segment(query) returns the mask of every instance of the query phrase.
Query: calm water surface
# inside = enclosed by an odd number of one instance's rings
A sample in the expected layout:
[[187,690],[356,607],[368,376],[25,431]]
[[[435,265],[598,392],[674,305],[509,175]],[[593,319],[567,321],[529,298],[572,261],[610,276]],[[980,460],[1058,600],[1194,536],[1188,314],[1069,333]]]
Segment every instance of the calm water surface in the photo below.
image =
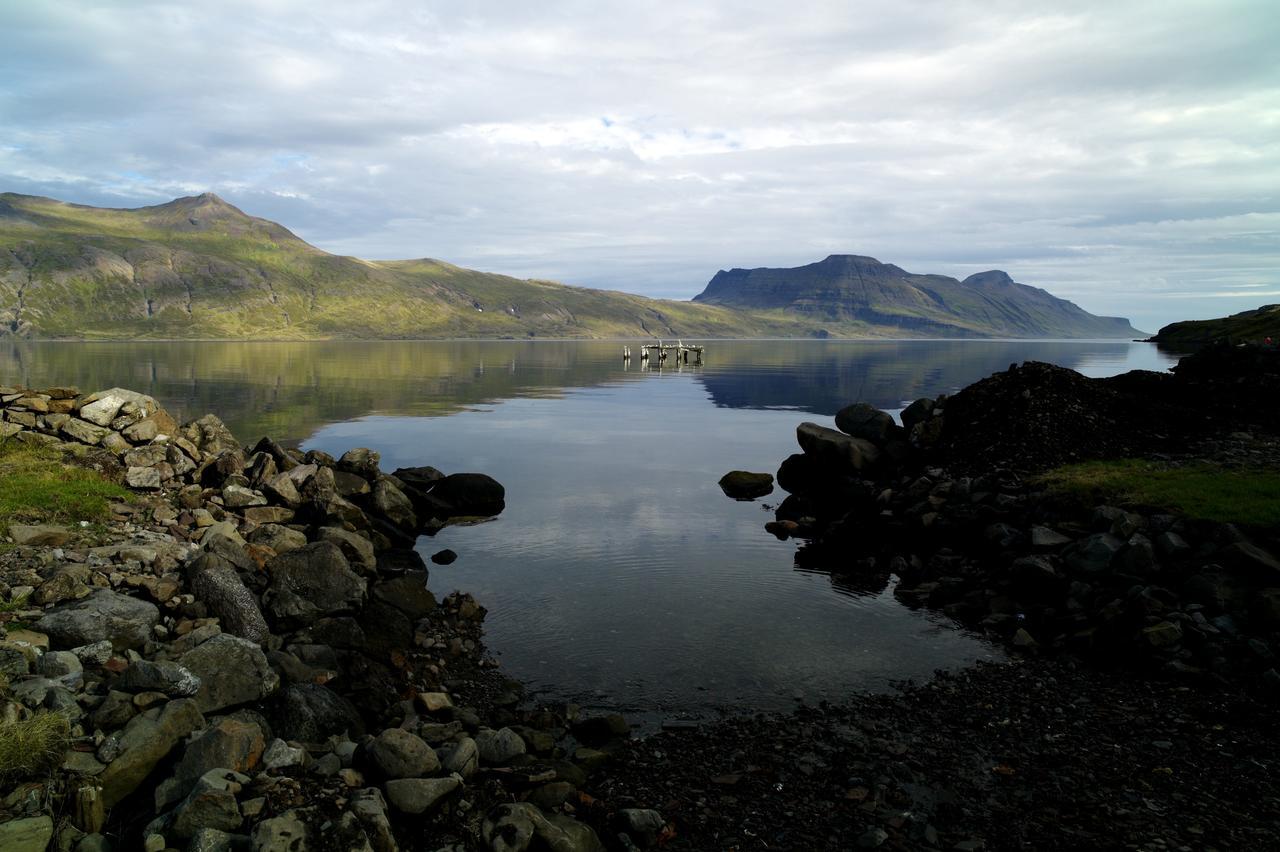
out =
[[806,418],[827,425],[837,409],[859,399],[895,412],[917,397],[952,392],[1014,362],[1042,359],[1100,377],[1132,369],[1166,369],[1172,360],[1148,344],[1114,342],[863,341],[709,341],[705,366],[661,369],[622,364],[619,342],[116,343],[7,344],[0,349],[0,383],[75,384],[86,390],[119,385],[149,392],[181,418],[215,411],[245,443],[264,435],[337,454],[357,445],[380,450],[385,470],[426,463],[444,470],[489,472],[507,487],[507,511],[496,520],[476,526],[450,528],[418,544],[424,557],[446,546],[459,552],[456,564],[430,569],[437,596],[456,588],[472,592],[490,609],[487,639],[508,673],[546,694],[599,706],[699,714],[718,708],[771,709],[871,689],[999,653],[938,617],[900,607],[887,588],[863,588],[793,567],[795,544],[777,541],[762,529],[781,493],[750,504],[726,499],[715,483],[729,469],[771,471],[794,450],[794,427]]

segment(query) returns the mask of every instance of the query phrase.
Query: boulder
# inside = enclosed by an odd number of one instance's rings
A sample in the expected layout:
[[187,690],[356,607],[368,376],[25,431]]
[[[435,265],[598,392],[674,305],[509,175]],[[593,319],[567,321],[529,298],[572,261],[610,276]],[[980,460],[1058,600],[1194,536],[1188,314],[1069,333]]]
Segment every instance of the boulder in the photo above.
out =
[[456,775],[442,778],[402,778],[388,781],[385,786],[387,799],[394,808],[401,812],[415,815],[434,810],[444,798],[462,786],[462,779]]
[[347,700],[321,684],[292,684],[284,689],[272,703],[269,716],[274,731],[281,737],[302,742],[322,742],[331,735],[362,736],[365,729],[358,710]]
[[214,415],[208,414],[193,422],[184,425],[179,433],[205,454],[214,455],[227,450],[239,450],[240,445],[226,425]]
[[339,527],[321,527],[317,532],[317,540],[330,542],[338,546],[353,567],[357,567],[365,573],[372,573],[376,570],[377,560],[373,543],[366,537]]
[[253,852],[308,852],[312,847],[312,835],[299,810],[294,809],[272,818],[261,821],[254,826],[251,837]]
[[178,699],[134,718],[129,722],[119,740],[119,754],[98,777],[105,808],[111,808],[136,789],[181,740],[204,725],[204,720],[194,699]]
[[552,849],[556,852],[601,852],[604,848],[592,828],[564,815],[546,815],[530,802],[500,804],[486,814],[481,827],[481,836],[492,852],[523,852],[533,847],[535,840],[541,844],[538,848]]
[[387,479],[378,479],[373,488],[371,503],[374,510],[403,530],[412,531],[417,529],[418,524],[413,505],[403,492]]
[[336,468],[341,471],[356,475],[368,481],[376,481],[380,475],[380,453],[366,448],[355,448],[346,452],[336,463]]
[[199,710],[207,713],[260,700],[276,691],[279,686],[279,677],[270,666],[262,649],[251,641],[228,634],[218,634],[184,654],[179,660],[180,664],[200,678],[201,686],[195,697]]
[[277,555],[304,547],[309,543],[305,533],[282,525],[274,524],[263,524],[249,534],[248,539],[251,543],[267,547],[274,551]]
[[156,605],[105,589],[98,589],[81,600],[61,605],[45,613],[36,626],[39,631],[48,635],[54,648],[69,649],[101,641],[110,641],[116,650],[139,648],[150,638],[153,626],[159,622],[160,615]]
[[433,749],[419,737],[408,731],[397,728],[383,730],[369,745],[370,756],[384,776],[389,779],[419,778],[436,772],[439,768],[439,762]]
[[300,625],[321,616],[357,611],[363,605],[367,592],[366,582],[353,571],[337,545],[327,541],[321,541],[278,556],[267,564],[267,571],[270,576],[268,611],[284,624]]
[[836,471],[841,473],[870,471],[879,462],[880,452],[871,442],[811,423],[802,423],[797,428],[797,440],[804,453],[823,465],[828,465]]
[[244,584],[233,565],[215,553],[205,552],[189,563],[186,569],[186,578],[190,592],[206,605],[210,614],[218,618],[222,631],[257,644],[263,643],[269,634],[269,629],[255,597]]
[[726,474],[720,479],[718,484],[725,495],[738,500],[750,500],[770,494],[773,490],[773,476],[767,473],[756,473],[739,470],[735,470]]
[[1075,542],[1064,550],[1062,556],[1067,567],[1076,573],[1093,574],[1102,572],[1110,568],[1112,561],[1125,543],[1109,533],[1095,533]]
[[424,571],[410,571],[399,576],[377,582],[372,588],[372,597],[398,609],[414,622],[429,614],[436,609],[437,603],[433,594],[427,587],[428,573]]
[[508,764],[514,758],[525,753],[526,749],[525,743],[515,731],[510,728],[495,730],[485,728],[479,731],[474,737],[482,764],[489,766],[500,766]]
[[846,407],[837,412],[834,419],[837,429],[852,437],[864,439],[878,445],[883,444],[898,431],[898,427],[892,416],[869,404],[860,402]]
[[162,484],[162,479],[159,469],[148,467],[135,467],[128,467],[125,474],[125,483],[131,488],[138,490],[158,490]]
[[428,495],[447,505],[451,516],[490,516],[500,514],[505,507],[505,490],[501,484],[488,475],[476,473],[455,473],[436,481]]
[[926,421],[932,416],[935,406],[934,400],[926,398],[916,400],[904,409],[901,415],[901,421],[904,428],[907,432],[913,431],[916,426]]
[[175,771],[176,788],[174,798],[185,797],[201,777],[211,770],[227,769],[242,773],[249,773],[257,767],[265,749],[264,733],[258,725],[231,718],[223,718],[193,739],[187,746]]

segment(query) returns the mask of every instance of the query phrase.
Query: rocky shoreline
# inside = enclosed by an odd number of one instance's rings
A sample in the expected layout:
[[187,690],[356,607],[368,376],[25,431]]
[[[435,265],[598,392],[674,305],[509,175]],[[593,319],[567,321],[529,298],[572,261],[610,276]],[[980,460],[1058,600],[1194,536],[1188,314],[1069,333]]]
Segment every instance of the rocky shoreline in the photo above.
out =
[[[11,526],[12,547],[0,552],[0,669],[9,679],[0,724],[57,711],[69,719],[69,750],[50,778],[22,778],[0,792],[0,849],[374,850],[847,849],[1267,848],[1279,845],[1275,706],[1280,690],[1280,541],[1276,530],[1189,519],[1163,510],[1062,500],[1035,474],[1060,462],[1130,454],[1280,469],[1275,412],[1250,401],[1275,388],[1277,363],[1232,350],[1184,363],[1174,376],[1134,375],[1094,381],[1047,365],[1025,364],[943,399],[917,401],[898,422],[868,406],[851,405],[836,417],[837,431],[806,423],[776,479],[788,493],[768,530],[801,541],[797,561],[936,610],[1020,652],[1011,665],[985,665],[889,696],[861,696],[780,716],[741,717],[634,740],[622,716],[583,717],[575,706],[532,706],[483,652],[481,605],[462,593],[436,601],[412,542],[448,523],[502,511],[503,488],[484,474],[444,474],[427,467],[381,472],[377,452],[356,448],[338,459],[262,441],[246,448],[212,415],[180,427],[151,398],[119,389],[84,395],[72,388],[0,388],[0,439],[51,445],[135,491],[100,529]],[[725,477],[724,490],[759,497],[763,478]]]

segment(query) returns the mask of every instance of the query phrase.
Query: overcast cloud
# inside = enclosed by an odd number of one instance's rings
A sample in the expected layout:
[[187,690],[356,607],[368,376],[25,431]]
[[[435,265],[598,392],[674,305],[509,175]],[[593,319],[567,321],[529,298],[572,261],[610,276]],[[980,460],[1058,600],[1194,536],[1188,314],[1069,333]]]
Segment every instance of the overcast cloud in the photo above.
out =
[[326,250],[370,258],[436,257],[480,269],[677,298],[692,297],[720,267],[805,264],[831,253],[869,254],[914,271],[963,275],[996,267],[1099,313],[1127,315],[1146,330],[1180,318],[1220,315],[1280,300],[1280,16],[1274,2],[959,2],[613,3],[601,2],[172,2],[0,0],[0,188],[84,203],[135,207],[210,189],[252,214],[276,219]]

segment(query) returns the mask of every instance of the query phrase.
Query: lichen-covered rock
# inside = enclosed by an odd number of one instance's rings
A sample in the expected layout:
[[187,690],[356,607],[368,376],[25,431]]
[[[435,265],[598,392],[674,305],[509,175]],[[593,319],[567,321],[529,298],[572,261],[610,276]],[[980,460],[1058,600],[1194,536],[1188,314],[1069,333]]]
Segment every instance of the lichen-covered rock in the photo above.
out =
[[119,740],[119,753],[98,778],[103,790],[102,795],[106,808],[112,807],[134,790],[169,753],[179,741],[203,726],[204,720],[194,699],[179,699],[166,703],[162,709],[154,709],[134,718],[129,722]]
[[268,610],[274,618],[285,624],[300,625],[320,616],[351,612],[360,608],[366,597],[366,581],[353,572],[338,546],[330,542],[318,542],[278,556],[267,565],[270,581]]
[[160,619],[159,609],[153,604],[106,589],[98,589],[83,599],[58,606],[47,612],[37,623],[37,629],[48,635],[54,647],[68,649],[101,641],[110,641],[117,650],[141,647],[151,635],[152,628]]
[[261,648],[252,642],[229,634],[219,634],[184,654],[179,660],[180,664],[200,678],[202,685],[194,698],[202,712],[212,712],[234,706],[258,701],[274,693],[279,688],[279,677],[270,666]]
[[269,628],[254,596],[244,584],[233,566],[217,554],[206,552],[187,565],[186,574],[189,587],[198,600],[204,602],[210,613],[218,618],[224,632],[261,645],[269,634]]

